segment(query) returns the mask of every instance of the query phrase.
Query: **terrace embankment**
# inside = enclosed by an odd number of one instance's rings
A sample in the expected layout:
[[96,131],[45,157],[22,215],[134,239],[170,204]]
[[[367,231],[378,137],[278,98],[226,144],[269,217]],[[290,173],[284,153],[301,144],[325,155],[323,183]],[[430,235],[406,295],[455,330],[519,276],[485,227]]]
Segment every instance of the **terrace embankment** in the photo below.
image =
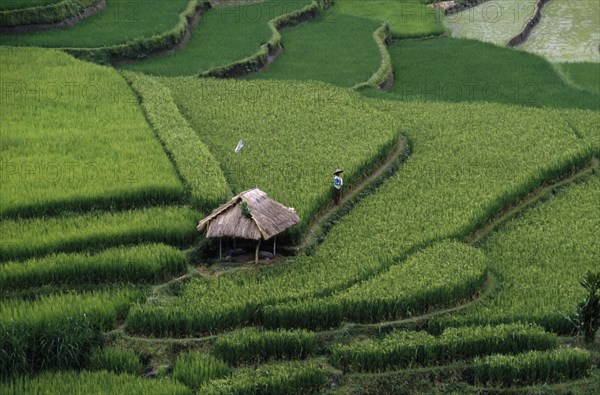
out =
[[102,11],[106,8],[106,0],[98,0],[77,14],[68,17],[60,21],[52,23],[31,23],[12,26],[0,26],[0,34],[19,34],[32,31],[36,31],[53,29],[66,28],[70,27],[89,17],[94,15]]
[[232,78],[241,77],[256,73],[267,69],[279,55],[283,50],[280,33],[284,30],[304,23],[314,19],[320,10],[320,6],[316,1],[312,1],[308,6],[274,18],[267,22],[272,31],[272,37],[267,43],[263,44],[257,52],[247,58],[204,71],[199,75],[203,77]]
[[535,8],[535,12],[531,19],[527,22],[522,31],[517,35],[508,41],[507,46],[511,47],[515,47],[525,42],[528,38],[531,32],[540,21],[542,16],[542,8],[551,0],[538,0]]
[[[173,47],[166,47],[162,49],[159,49],[145,56],[144,59],[162,56],[169,55],[186,48],[191,38],[192,32],[198,25],[201,20],[204,13],[210,7],[198,7],[194,15],[189,19],[182,37],[180,41]],[[117,67],[137,62],[141,59],[124,59],[112,62],[112,65]]]

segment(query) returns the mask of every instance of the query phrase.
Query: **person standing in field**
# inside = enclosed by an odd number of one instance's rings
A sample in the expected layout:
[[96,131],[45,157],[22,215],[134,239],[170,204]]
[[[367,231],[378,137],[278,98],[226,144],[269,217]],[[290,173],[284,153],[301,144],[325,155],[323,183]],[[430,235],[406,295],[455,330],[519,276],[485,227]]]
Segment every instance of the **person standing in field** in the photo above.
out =
[[341,174],[344,171],[338,168],[334,173],[334,189],[335,205],[339,205],[340,198],[341,194],[341,189],[343,184],[343,180]]

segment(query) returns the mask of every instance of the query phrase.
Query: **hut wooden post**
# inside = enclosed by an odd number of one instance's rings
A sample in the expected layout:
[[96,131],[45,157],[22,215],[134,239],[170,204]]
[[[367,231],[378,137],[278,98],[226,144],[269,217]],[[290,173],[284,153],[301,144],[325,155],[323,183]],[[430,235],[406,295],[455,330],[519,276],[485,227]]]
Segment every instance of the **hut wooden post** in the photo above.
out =
[[219,260],[222,260],[222,238],[219,238]]
[[277,255],[276,254],[276,236],[274,237],[273,246],[273,256]]
[[256,247],[255,254],[255,263],[258,263],[259,253],[260,246],[261,242],[261,239],[259,239]]

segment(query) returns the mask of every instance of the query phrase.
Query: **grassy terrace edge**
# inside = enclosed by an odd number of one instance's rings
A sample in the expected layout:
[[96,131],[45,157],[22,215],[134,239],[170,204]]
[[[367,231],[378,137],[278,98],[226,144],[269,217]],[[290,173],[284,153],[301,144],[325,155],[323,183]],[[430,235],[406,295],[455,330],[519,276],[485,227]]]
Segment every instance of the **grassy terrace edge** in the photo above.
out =
[[179,16],[179,20],[178,24],[166,32],[152,37],[140,39],[132,42],[117,45],[95,48],[60,48],[64,51],[80,59],[94,62],[102,64],[112,64],[120,61],[145,57],[153,53],[173,48],[179,44],[183,39],[187,31],[189,25],[193,20],[197,14],[212,7],[208,0],[190,0],[186,8]]
[[377,71],[365,82],[357,84],[351,88],[358,90],[366,88],[372,88],[385,90],[393,83],[394,77],[391,58],[386,46],[391,42],[392,36],[388,22],[384,22],[381,27],[376,30],[373,34],[373,38],[379,49],[381,56],[381,64]]
[[205,77],[228,78],[241,76],[258,71],[270,62],[270,58],[276,56],[277,53],[282,50],[281,43],[281,35],[279,29],[286,27],[291,27],[303,22],[314,18],[319,11],[319,4],[316,0],[312,0],[310,4],[302,8],[283,15],[277,16],[269,21],[268,25],[272,32],[271,38],[255,53],[248,57],[231,63],[207,70],[199,74],[200,77]]
[[0,31],[4,28],[17,28],[24,25],[58,24],[72,18],[83,18],[91,14],[85,15],[84,14],[88,8],[96,7],[100,9],[104,8],[105,4],[105,0],[64,0],[57,3],[45,5],[14,9],[0,11]]

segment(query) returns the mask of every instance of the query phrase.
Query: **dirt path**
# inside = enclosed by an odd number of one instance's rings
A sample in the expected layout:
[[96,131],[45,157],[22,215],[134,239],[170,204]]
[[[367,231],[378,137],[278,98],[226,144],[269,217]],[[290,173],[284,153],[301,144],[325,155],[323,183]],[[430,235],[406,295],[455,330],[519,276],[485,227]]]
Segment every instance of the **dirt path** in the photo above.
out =
[[[318,213],[307,229],[300,244],[293,249],[297,253],[306,253],[308,249],[313,248],[318,244],[317,238],[324,237],[331,226],[335,223],[340,212],[346,213],[363,198],[361,194],[367,190],[376,187],[387,178],[393,174],[394,166],[398,160],[402,160],[408,155],[409,151],[408,143],[405,137],[401,136],[395,146],[391,149],[386,158],[377,169],[354,184],[352,189],[343,191],[339,206],[331,205],[327,207]],[[329,228],[325,228],[324,224],[329,224]]]
[[594,158],[584,166],[547,182],[537,188],[526,195],[514,204],[503,209],[481,227],[468,236],[464,241],[469,244],[477,246],[488,236],[504,224],[524,211],[551,196],[556,190],[586,177],[592,174],[598,169],[600,162],[598,158]]

